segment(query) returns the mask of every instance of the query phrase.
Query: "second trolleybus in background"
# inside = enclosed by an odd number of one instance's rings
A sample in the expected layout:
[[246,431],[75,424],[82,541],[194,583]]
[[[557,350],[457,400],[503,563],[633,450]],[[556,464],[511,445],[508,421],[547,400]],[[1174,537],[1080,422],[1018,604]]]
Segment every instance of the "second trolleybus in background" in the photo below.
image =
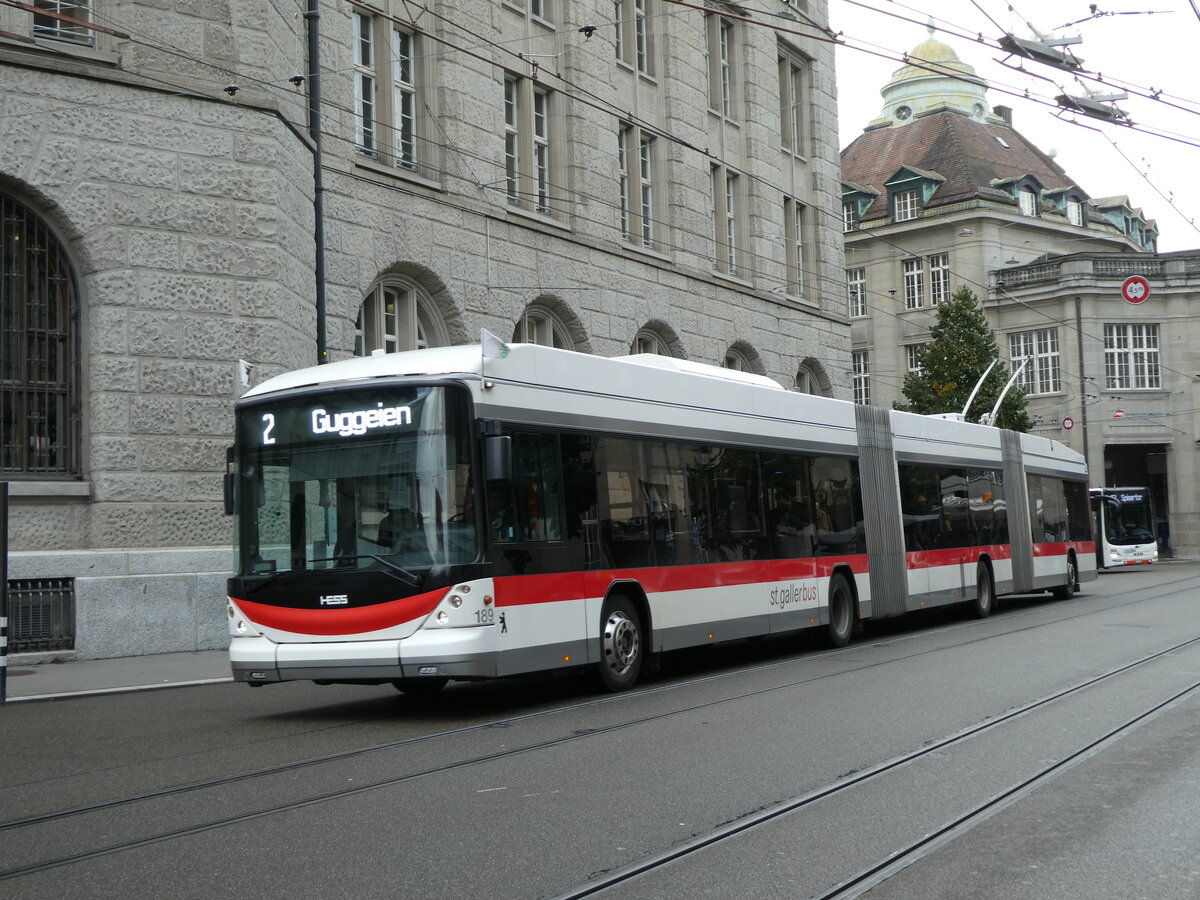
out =
[[236,572],[228,582],[232,666],[236,679],[255,685],[288,680],[393,684],[405,691],[434,691],[446,683],[581,666],[595,667],[607,688],[621,690],[635,683],[649,653],[816,627],[837,647],[849,641],[858,622],[946,604],[962,604],[976,616],[988,616],[998,594],[1048,590],[1064,598],[1097,572],[1083,457],[1058,443],[1028,435],[791,392],[763,377],[657,356],[610,359],[531,345],[502,346],[501,358],[485,357],[480,346],[460,346],[360,358],[280,375],[250,390],[238,403],[226,502],[236,516]]
[[1093,513],[1098,568],[1109,568],[1152,563],[1158,559],[1157,526],[1155,511],[1149,489],[1141,487],[1103,487],[1090,490]]

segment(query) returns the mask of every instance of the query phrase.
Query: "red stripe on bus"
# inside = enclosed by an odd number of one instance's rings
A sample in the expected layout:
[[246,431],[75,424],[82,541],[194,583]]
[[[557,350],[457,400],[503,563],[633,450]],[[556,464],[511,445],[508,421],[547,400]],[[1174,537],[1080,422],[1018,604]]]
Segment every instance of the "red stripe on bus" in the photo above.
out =
[[906,556],[908,570],[914,570],[957,565],[964,563],[975,564],[981,556],[987,555],[991,560],[1009,559],[1012,555],[1011,547],[1007,545],[984,546],[908,552]]
[[1073,550],[1078,554],[1095,554],[1095,543],[1090,541],[1081,542],[1050,542],[1033,544],[1033,556],[1038,557],[1066,556],[1069,550]]
[[864,554],[847,557],[825,557],[814,559],[763,560],[694,565],[605,570],[543,575],[496,577],[496,606],[514,606],[577,599],[584,596],[603,596],[614,581],[635,581],[647,592],[685,591],[830,577],[835,566],[846,565],[856,574],[867,573],[867,558]]
[[342,609],[332,608],[310,609],[286,608],[262,604],[243,599],[233,598],[238,607],[251,622],[263,627],[300,634],[332,635],[368,633],[396,626],[428,615],[446,594],[446,588],[409,597],[365,607]]

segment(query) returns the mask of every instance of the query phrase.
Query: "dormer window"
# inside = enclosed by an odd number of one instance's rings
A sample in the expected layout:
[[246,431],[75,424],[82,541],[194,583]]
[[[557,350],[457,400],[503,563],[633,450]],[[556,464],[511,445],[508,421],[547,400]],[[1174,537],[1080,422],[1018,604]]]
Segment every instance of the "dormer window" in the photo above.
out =
[[1026,187],[1022,187],[1018,192],[1018,202],[1020,211],[1023,216],[1035,217],[1039,215],[1039,202],[1037,193],[1033,189]]
[[1081,200],[1073,199],[1068,199],[1066,203],[1066,212],[1069,223],[1073,225],[1082,227],[1084,224],[1084,204]]
[[853,202],[843,202],[843,232],[849,232],[853,231],[857,223],[858,215],[857,205]]
[[893,218],[896,223],[917,218],[920,208],[920,191],[915,189],[896,192],[893,198]]

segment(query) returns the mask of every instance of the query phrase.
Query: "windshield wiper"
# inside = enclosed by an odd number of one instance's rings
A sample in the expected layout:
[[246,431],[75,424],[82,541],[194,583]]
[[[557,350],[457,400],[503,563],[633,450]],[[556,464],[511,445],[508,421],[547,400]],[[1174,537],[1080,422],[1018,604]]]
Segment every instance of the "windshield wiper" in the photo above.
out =
[[311,560],[312,564],[333,562],[343,566],[347,563],[366,558],[374,560],[382,564],[390,573],[394,577],[411,587],[420,587],[423,583],[423,576],[402,567],[381,556],[373,554],[361,554],[359,555],[349,555]]

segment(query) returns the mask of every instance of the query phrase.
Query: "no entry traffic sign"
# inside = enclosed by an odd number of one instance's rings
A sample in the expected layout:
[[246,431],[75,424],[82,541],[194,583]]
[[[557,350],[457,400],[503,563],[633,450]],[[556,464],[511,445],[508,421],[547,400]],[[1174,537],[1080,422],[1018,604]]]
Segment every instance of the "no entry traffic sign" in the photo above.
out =
[[1145,277],[1135,275],[1127,278],[1124,282],[1121,291],[1123,298],[1131,304],[1140,304],[1148,298],[1151,292],[1149,283]]

